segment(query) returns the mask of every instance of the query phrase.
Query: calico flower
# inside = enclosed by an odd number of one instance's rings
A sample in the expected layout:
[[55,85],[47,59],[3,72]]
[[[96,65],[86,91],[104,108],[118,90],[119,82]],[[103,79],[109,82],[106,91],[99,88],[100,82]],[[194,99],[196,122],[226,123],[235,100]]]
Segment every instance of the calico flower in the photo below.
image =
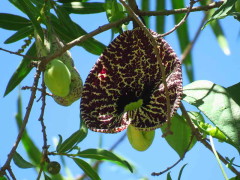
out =
[[[167,110],[166,97],[163,83],[161,70],[149,38],[145,34],[141,28],[136,28],[133,30],[126,31],[114,39],[110,45],[104,51],[90,72],[86,80],[83,90],[81,103],[80,107],[81,111],[81,118],[89,129],[97,132],[112,133],[119,132],[127,128],[130,123],[139,130],[146,131],[153,130],[160,127],[167,119]],[[157,33],[150,30],[151,34],[156,37],[160,54],[165,71],[169,95],[171,111],[171,117],[175,113],[180,103],[182,91],[182,77],[181,64],[179,60],[171,47],[164,39],[157,37]],[[133,103],[137,104],[138,108],[130,108]]]

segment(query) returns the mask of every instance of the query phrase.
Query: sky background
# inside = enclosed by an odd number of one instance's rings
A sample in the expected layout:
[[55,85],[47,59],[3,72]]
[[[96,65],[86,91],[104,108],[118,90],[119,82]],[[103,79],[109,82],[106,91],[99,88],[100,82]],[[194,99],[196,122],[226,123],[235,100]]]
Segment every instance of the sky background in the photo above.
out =
[[[210,27],[208,26],[202,31],[192,52],[195,74],[195,80],[208,80],[225,87],[238,83],[240,78],[240,70],[239,22],[231,17],[220,20],[229,43],[231,54],[226,56],[220,48]],[[124,157],[137,166],[137,173],[132,174],[127,170],[118,167],[112,163],[104,162],[100,169],[100,177],[104,180],[114,179],[117,180],[135,180],[145,176],[151,179],[166,179],[166,173],[159,177],[152,177],[151,172],[160,172],[175,163],[179,158],[178,156],[165,141],[161,136],[160,130],[156,130],[155,140],[150,148],[144,152],[139,152],[133,149],[126,138],[115,150],[116,153]],[[17,127],[15,121],[15,115],[17,111],[17,99],[19,92],[19,88],[17,88],[4,98],[3,95],[8,82],[13,73],[16,69],[21,61],[21,57],[0,51],[1,64],[0,67],[0,167],[4,164],[7,156],[15,141],[17,134]],[[177,179],[180,168],[187,163],[182,176],[182,180],[206,180],[215,179],[220,180],[224,179],[216,160],[213,154],[201,144],[197,143],[190,152],[188,152],[184,160],[171,171],[172,178]],[[53,141],[57,138],[59,133],[65,139],[78,129],[80,123],[79,114],[80,114],[79,107],[80,101],[75,102],[69,107],[64,107],[57,104],[48,96],[45,114],[45,121],[47,129],[48,140],[48,144],[51,145],[50,150],[54,150],[54,145]],[[70,50],[76,66],[84,82],[90,70],[98,58],[98,56],[90,54],[80,47],[75,47]],[[81,149],[96,148],[98,147],[100,135],[102,135],[103,141],[103,149],[109,149],[126,131],[116,134],[102,134],[89,131],[87,138],[79,145]],[[27,128],[29,134],[33,139],[40,149],[43,143],[40,123],[38,121],[40,111],[41,103],[35,101]],[[72,17],[88,32],[94,30],[104,24],[108,23],[105,13],[91,15],[76,15]],[[191,13],[187,21],[190,29],[190,39],[192,39],[203,17],[203,12],[195,12]],[[223,156],[231,157],[236,157],[236,163],[240,161],[238,152],[230,145],[219,143],[215,140],[215,146]],[[6,39],[14,33],[0,28],[0,47],[16,52],[23,43],[23,41],[8,45],[2,44]],[[31,180],[37,176],[34,170],[26,169],[19,169],[12,162],[13,170],[18,180]],[[0,13],[10,13],[25,16],[7,1],[3,0],[0,7]],[[165,38],[176,52],[179,57],[181,56],[180,50],[175,32]],[[111,38],[111,31],[107,31],[94,37],[106,45],[110,44]],[[67,164],[71,171],[74,177],[83,173],[71,160],[67,160]],[[23,99],[23,111],[25,111],[31,91],[20,91]],[[35,72],[33,69],[30,74],[21,83],[22,87],[26,85],[31,86]],[[167,25],[165,31],[169,30],[174,26],[173,21],[173,16],[166,16]],[[27,157],[21,143],[17,151],[24,157]],[[189,83],[184,72],[183,81],[185,85]],[[234,175],[230,171],[226,169],[228,177],[230,178]],[[59,161],[59,157],[52,157],[51,155],[50,159]],[[187,106],[187,110],[197,110],[190,106]],[[149,28],[156,30],[153,22]],[[167,10],[172,8],[167,3]],[[154,3],[152,3],[150,8],[154,9]],[[38,92],[36,100],[41,96]],[[66,174],[63,168],[61,174]],[[189,1],[185,1],[186,7]],[[152,16],[151,21],[156,20]]]

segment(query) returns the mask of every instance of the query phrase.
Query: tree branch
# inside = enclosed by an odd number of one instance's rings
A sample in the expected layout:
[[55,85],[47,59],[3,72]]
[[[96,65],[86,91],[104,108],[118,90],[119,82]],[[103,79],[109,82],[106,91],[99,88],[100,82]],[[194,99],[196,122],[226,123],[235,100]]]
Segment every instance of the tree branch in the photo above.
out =
[[[163,16],[177,14],[187,13],[189,9],[187,8],[183,8],[179,9],[168,10],[158,11],[141,11],[139,10],[137,14],[143,16]],[[220,7],[223,3],[225,1],[217,1],[219,2],[214,2],[208,5],[201,6],[195,7],[194,6],[191,10],[191,12],[202,11],[207,11],[211,9]]]
[[12,148],[4,165],[1,167],[0,172],[6,172],[4,171],[10,167],[10,165],[11,161],[16,150],[20,142],[26,127],[31,111],[35,97],[39,80],[41,71],[37,67],[36,73],[34,79],[32,91],[27,108],[25,109],[27,109],[23,120],[22,125],[19,131],[17,138],[13,147]]
[[[207,139],[203,139],[202,135],[200,133],[193,123],[186,110],[183,104],[181,102],[180,107],[180,108],[184,117],[186,118],[187,122],[190,126],[193,133],[196,137],[198,141],[199,141],[208,149],[213,153],[213,151],[211,145],[205,140]],[[217,153],[218,155],[220,160],[226,165],[229,164],[227,160],[218,152]],[[240,172],[237,171],[233,166],[229,166],[228,168],[239,177],[240,177]]]
[[201,28],[202,28],[205,22],[207,15],[208,14],[205,14],[202,20],[196,33],[195,34],[195,35],[193,39],[187,46],[183,52],[180,59],[182,63],[183,63],[183,62],[187,56],[191,51],[199,36],[201,32]]
[[180,27],[183,23],[185,23],[186,20],[190,13],[192,9],[194,4],[199,1],[190,0],[190,6],[186,9],[188,10],[186,14],[180,22],[176,25],[169,31],[165,33],[160,35],[162,37],[166,36],[170,34]]
[[116,21],[115,22],[106,24],[102,26],[100,26],[95,30],[87,34],[83,35],[76,39],[66,44],[65,44],[63,48],[56,52],[52,55],[48,56],[44,58],[40,65],[40,69],[44,68],[46,64],[52,60],[53,59],[60,56],[65,52],[75,46],[85,41],[90,38],[91,38],[96,35],[101,33],[112,28],[113,27],[117,26],[131,20],[131,18],[129,17],[127,17],[120,20]]
[[40,179],[44,166],[45,162],[49,162],[48,153],[48,149],[49,147],[47,143],[47,138],[46,127],[44,121],[44,115],[46,104],[46,87],[44,82],[44,78],[42,78],[42,91],[41,95],[42,103],[41,112],[39,118],[40,124],[41,122],[42,129],[43,139],[42,156],[42,160],[40,168],[38,175],[37,180]]

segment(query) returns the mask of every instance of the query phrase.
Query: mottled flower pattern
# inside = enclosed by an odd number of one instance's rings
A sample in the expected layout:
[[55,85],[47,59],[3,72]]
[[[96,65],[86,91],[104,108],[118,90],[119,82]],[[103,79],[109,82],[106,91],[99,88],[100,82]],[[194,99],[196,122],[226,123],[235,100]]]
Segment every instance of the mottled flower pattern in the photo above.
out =
[[[160,127],[167,120],[167,112],[166,97],[160,67],[155,54],[150,40],[141,28],[136,28],[133,30],[126,31],[115,38],[102,54],[90,72],[86,80],[83,90],[81,102],[81,118],[89,129],[97,132],[112,133],[119,132],[127,128],[128,125],[131,124],[140,130],[146,131],[153,130]],[[172,117],[180,103],[182,91],[182,77],[181,64],[175,53],[168,43],[163,39],[159,37],[157,33],[150,30],[151,34],[155,37],[157,41],[161,59],[164,67],[167,78],[167,84],[170,97],[171,115]],[[139,108],[125,112],[124,107],[130,103],[137,101],[142,98],[142,104]]]

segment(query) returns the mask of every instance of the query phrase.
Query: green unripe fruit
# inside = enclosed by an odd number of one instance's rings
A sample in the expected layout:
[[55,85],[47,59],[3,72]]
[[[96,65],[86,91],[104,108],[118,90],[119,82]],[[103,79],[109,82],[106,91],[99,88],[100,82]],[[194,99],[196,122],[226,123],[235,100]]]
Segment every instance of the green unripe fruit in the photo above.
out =
[[70,90],[71,78],[71,74],[67,66],[61,61],[57,59],[55,59],[53,60],[47,64],[47,67],[44,73],[44,81],[46,85],[53,94],[61,97],[64,97],[68,95]]
[[237,0],[235,3],[235,10],[238,12],[240,12],[240,0]]
[[59,163],[55,161],[51,161],[47,166],[47,170],[50,174],[54,175],[59,173],[61,169],[61,167]]
[[127,129],[127,133],[128,139],[133,148],[139,151],[144,151],[148,149],[152,143],[155,135],[155,131],[141,131],[134,127],[135,126],[129,125]]

